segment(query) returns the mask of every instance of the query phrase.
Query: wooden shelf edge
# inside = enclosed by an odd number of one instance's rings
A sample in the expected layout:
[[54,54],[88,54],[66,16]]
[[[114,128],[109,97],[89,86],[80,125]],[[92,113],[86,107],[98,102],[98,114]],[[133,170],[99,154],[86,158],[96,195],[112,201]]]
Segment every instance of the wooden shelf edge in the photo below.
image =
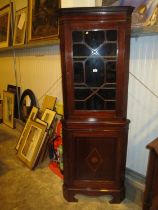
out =
[[60,44],[60,40],[58,39],[51,39],[53,40],[48,40],[32,42],[22,45],[12,46],[6,47],[4,48],[0,48],[0,53],[10,52],[14,50],[19,50],[33,48],[47,47],[50,46],[58,45]]

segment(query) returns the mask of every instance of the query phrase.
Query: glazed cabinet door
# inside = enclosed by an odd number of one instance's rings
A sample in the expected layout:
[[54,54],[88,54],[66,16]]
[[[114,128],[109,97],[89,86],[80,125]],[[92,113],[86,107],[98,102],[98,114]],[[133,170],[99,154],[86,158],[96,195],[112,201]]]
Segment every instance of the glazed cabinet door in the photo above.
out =
[[[125,68],[128,58],[127,60],[126,50],[124,50],[127,37],[124,29],[126,28],[126,23],[119,23],[113,22],[109,23],[105,22],[100,23],[93,21],[93,25],[89,22],[68,24],[64,25],[70,29],[63,32],[66,40],[65,46],[66,54],[69,55],[67,62],[64,65],[64,70],[63,74],[64,78],[64,90],[66,97],[64,98],[65,104],[65,116],[69,119],[80,118],[85,119],[85,115],[88,117],[92,116],[98,118],[125,118],[126,114],[127,98],[128,68]],[[125,48],[129,48],[127,44]]]

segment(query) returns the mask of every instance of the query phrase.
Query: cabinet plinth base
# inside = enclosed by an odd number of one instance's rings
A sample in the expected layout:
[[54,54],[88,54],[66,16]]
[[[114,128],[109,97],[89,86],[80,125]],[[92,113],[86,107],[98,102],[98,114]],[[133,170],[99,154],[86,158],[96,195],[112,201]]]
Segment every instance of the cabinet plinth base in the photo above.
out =
[[78,202],[78,199],[75,198],[75,195],[79,194],[83,194],[89,196],[96,196],[109,195],[113,197],[110,201],[111,204],[118,204],[122,202],[124,200],[125,196],[125,190],[126,189],[122,188],[119,190],[109,190],[105,189],[107,190],[100,189],[102,190],[96,189],[82,189],[68,188],[67,186],[63,185],[63,194],[65,199],[69,202]]

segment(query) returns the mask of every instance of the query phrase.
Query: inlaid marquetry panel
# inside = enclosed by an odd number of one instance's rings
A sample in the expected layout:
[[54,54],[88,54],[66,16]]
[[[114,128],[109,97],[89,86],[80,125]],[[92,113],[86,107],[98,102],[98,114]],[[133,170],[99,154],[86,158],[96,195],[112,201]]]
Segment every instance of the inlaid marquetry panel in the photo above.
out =
[[102,137],[78,137],[76,138],[75,151],[75,162],[79,163],[79,164],[75,166],[75,173],[76,179],[85,179],[98,180],[102,180],[106,179],[107,180],[113,180],[115,179],[115,175],[117,158],[117,150],[118,142],[116,138]]

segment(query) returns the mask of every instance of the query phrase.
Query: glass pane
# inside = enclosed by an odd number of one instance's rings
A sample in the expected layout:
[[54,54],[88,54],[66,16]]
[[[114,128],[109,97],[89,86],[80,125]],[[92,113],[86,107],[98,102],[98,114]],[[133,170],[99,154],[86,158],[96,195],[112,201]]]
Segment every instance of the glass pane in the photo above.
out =
[[94,49],[100,46],[100,43],[101,45],[104,41],[105,40],[104,31],[86,31],[84,34],[84,38],[86,43],[92,48]]
[[106,83],[105,88],[116,88],[116,83]]
[[104,108],[104,101],[99,97],[95,95],[96,96],[91,97],[87,102],[87,109],[90,110],[103,110]]
[[105,44],[98,49],[98,54],[101,56],[116,56],[117,52],[117,44],[115,43],[108,43],[106,44]]
[[116,81],[116,62],[109,62],[107,63],[106,64],[106,82],[111,83],[115,83]]
[[75,99],[82,100],[83,100],[87,97],[92,93],[92,91],[88,89],[75,89]]
[[85,70],[86,80],[86,84],[89,86],[95,87],[99,86],[104,83],[104,63],[102,59],[98,58],[89,58],[85,64]]
[[89,56],[91,54],[91,50],[84,45],[85,44],[74,44],[73,47],[73,56]]
[[106,100],[110,99],[108,100],[112,99],[111,100],[116,98],[116,90],[114,89],[101,89],[103,90],[99,90],[98,94],[104,98]]
[[117,31],[115,30],[107,30],[106,33],[106,39],[109,41],[117,41]]
[[85,106],[84,102],[75,102],[75,109],[79,110],[83,110],[86,109]]
[[109,110],[115,110],[116,106],[116,102],[114,101],[107,101],[106,104],[106,109]]
[[98,31],[92,30],[90,31],[75,31],[72,33],[73,43],[73,59],[74,63],[73,65],[74,73],[73,71],[74,77],[74,103],[75,109],[82,110],[115,110],[116,106],[116,63],[115,59],[117,55],[117,30],[102,30]]
[[78,83],[84,82],[84,75],[83,64],[81,63],[74,63],[74,80],[77,84]]
[[74,42],[81,42],[83,39],[83,32],[79,31],[75,31],[72,33],[73,41]]

